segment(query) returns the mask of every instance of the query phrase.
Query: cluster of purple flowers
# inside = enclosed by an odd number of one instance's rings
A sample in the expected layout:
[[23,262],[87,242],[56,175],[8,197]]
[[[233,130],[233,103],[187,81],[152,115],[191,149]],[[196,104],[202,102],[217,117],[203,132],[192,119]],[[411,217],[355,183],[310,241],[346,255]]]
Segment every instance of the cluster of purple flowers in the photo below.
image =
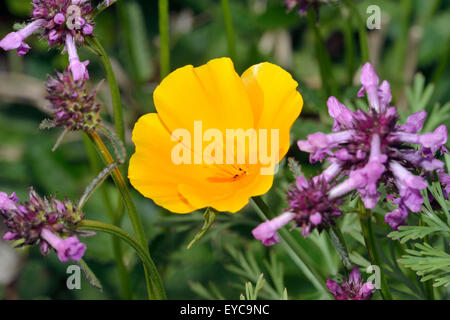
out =
[[56,72],[56,77],[48,76],[48,80],[46,84],[47,93],[48,93],[47,99],[52,103],[50,107],[54,114],[53,125],[58,126],[65,127],[70,130],[82,130],[87,131],[92,130],[102,122],[99,114],[101,105],[95,102],[96,90],[90,93],[87,92],[84,79],[75,81],[73,77],[67,70],[64,73]]
[[69,58],[69,67],[75,80],[88,79],[89,77],[86,67],[90,61],[81,62],[77,52],[77,45],[82,45],[87,37],[91,37],[94,29],[93,14],[94,10],[90,0],[33,0],[32,5],[33,6],[30,23],[22,29],[16,32],[12,32],[5,36],[0,42],[0,47],[4,50],[17,50],[18,55],[25,55],[30,50],[30,46],[24,41],[30,36],[36,32],[40,32],[41,38],[46,38],[49,46],[53,46],[64,47],[63,51],[67,51]]
[[349,276],[349,280],[344,280],[342,284],[340,285],[336,282],[328,278],[326,285],[336,300],[369,300],[372,296],[374,292],[374,285],[370,282],[363,282],[360,274],[357,267],[355,267]]
[[31,188],[29,194],[29,200],[21,203],[14,193],[9,196],[5,192],[0,192],[0,215],[3,219],[8,231],[3,237],[3,239],[12,241],[17,239],[19,247],[30,245],[39,245],[42,253],[47,254],[51,247],[56,251],[61,262],[66,262],[70,259],[76,261],[82,258],[86,249],[86,245],[80,242],[75,234],[75,226],[83,219],[84,214],[78,211],[69,200],[60,201],[52,197],[49,201],[46,197],[42,198]]
[[333,219],[341,214],[338,208],[342,197],[356,190],[367,209],[375,209],[380,197],[379,187],[382,183],[391,194],[387,197],[398,207],[385,215],[385,220],[394,230],[404,223],[409,211],[419,212],[424,201],[420,192],[428,186],[426,178],[436,172],[447,195],[450,190],[450,176],[443,173],[444,163],[436,158],[437,154],[446,152],[447,130],[445,125],[440,126],[433,132],[419,134],[427,115],[425,111],[420,111],[408,117],[405,124],[398,124],[399,118],[395,107],[390,106],[391,98],[390,84],[385,80],[379,85],[379,80],[371,64],[367,62],[362,69],[361,81],[362,87],[358,94],[361,99],[366,93],[369,104],[368,110],[351,111],[334,97],[330,97],[327,103],[330,116],[334,117],[333,133],[327,134],[320,132],[308,135],[306,140],[297,141],[300,150],[310,153],[310,163],[326,160],[331,164],[319,176],[312,178],[310,182],[303,178],[297,179],[296,186],[288,192],[289,209],[279,217],[263,223],[252,231],[255,238],[262,240],[265,245],[271,245],[277,242],[276,230],[292,221],[302,228],[302,234],[306,237],[315,227],[320,231],[333,223]]

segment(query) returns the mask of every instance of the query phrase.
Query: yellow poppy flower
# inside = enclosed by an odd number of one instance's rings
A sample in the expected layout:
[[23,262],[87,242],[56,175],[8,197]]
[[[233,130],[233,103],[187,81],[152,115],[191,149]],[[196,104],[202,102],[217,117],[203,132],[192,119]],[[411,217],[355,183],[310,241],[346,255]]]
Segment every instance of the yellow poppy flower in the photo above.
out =
[[[219,58],[195,68],[191,65],[180,68],[168,75],[154,91],[154,102],[158,112],[143,115],[135,125],[132,137],[136,147],[135,154],[131,157],[128,174],[131,184],[146,197],[150,198],[157,204],[175,213],[188,213],[208,206],[220,211],[237,212],[248,203],[250,197],[264,194],[272,187],[275,166],[285,155],[290,145],[289,130],[301,111],[303,103],[302,97],[296,89],[298,85],[288,72],[273,64],[263,63],[252,66],[240,77],[235,71],[232,61],[228,58]],[[228,134],[240,131],[248,134],[242,141]]]

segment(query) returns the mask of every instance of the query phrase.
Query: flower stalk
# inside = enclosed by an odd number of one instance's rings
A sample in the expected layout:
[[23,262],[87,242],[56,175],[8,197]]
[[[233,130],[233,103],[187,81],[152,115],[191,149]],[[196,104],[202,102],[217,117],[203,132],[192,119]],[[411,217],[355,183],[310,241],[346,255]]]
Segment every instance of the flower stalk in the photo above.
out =
[[221,0],[222,9],[224,17],[226,30],[227,39],[229,56],[235,63],[236,61],[236,52],[235,37],[233,27],[232,19],[230,10],[229,1],[227,0]]
[[160,64],[161,80],[169,74],[170,70],[170,57],[169,34],[169,0],[159,0],[159,26],[160,48]]
[[92,47],[99,57],[102,64],[105,70],[107,80],[110,88],[113,107],[114,117],[114,123],[116,132],[120,139],[124,142],[125,140],[125,134],[123,114],[120,92],[116,78],[109,58],[105,50],[99,41],[96,37],[86,39],[88,43]]
[[371,211],[366,209],[362,200],[359,200],[358,205],[358,215],[366,247],[368,251],[369,258],[372,264],[378,266],[380,269],[381,289],[381,294],[384,300],[392,300],[392,296],[384,273],[384,269],[380,260],[376,243],[372,228],[371,219],[372,218]]
[[[136,234],[137,239],[142,247],[146,249],[146,254],[151,261],[151,259],[145,234],[142,223],[126,183],[119,169],[116,167],[112,173],[112,177],[121,195],[128,212],[133,228]],[[165,294],[164,290],[161,290],[162,286],[162,282],[158,272],[154,273],[156,269],[148,269],[145,265],[145,272],[149,297],[151,299],[165,299]],[[106,165],[114,163],[114,160],[99,135],[94,131],[89,131],[88,133],[90,138],[95,145],[99,153]]]
[[[114,258],[119,275],[120,285],[121,283],[122,296],[126,299],[131,299],[133,294],[132,295],[131,281],[129,273],[125,265],[123,257],[123,250],[119,240],[117,237],[111,236]],[[114,212],[114,209],[111,204],[111,200],[107,190],[105,186],[101,186],[100,189],[101,195],[107,211],[108,216],[110,220],[116,227],[120,227],[120,212]],[[95,149],[90,140],[85,135],[84,138],[85,146],[88,152],[89,159],[92,168],[94,172],[99,172],[101,167],[98,159],[96,153]],[[119,206],[122,211],[122,203],[120,200]]]
[[153,261],[149,255],[148,250],[144,247],[132,236],[118,227],[97,221],[84,220],[78,224],[78,229],[83,230],[95,231],[100,232],[104,232],[112,235],[119,238],[124,241],[128,243],[136,252],[141,260],[144,266],[145,270],[149,270],[150,278],[150,286],[152,289],[151,299],[166,299],[164,288],[160,279],[158,271]]

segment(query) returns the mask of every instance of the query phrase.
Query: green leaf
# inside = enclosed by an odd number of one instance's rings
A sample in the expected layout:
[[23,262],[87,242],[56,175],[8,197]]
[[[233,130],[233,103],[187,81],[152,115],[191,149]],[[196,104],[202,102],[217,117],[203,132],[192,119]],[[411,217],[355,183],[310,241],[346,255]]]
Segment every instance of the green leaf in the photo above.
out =
[[398,261],[406,267],[412,269],[420,277],[422,282],[432,280],[436,283],[432,285],[436,287],[443,286],[447,287],[450,283],[450,255],[441,249],[432,247],[428,244],[421,244],[419,243],[414,246],[419,250],[405,250],[409,254],[404,256]]
[[90,284],[94,287],[98,289],[102,292],[103,292],[103,288],[100,281],[95,274],[90,268],[86,262],[82,259],[78,261],[77,262],[78,266],[80,267]]
[[398,231],[394,231],[387,235],[394,240],[400,240],[401,243],[404,243],[410,240],[420,239],[432,234],[440,231],[445,232],[449,232],[449,228],[445,229],[441,227],[437,226],[432,227],[428,226],[400,226]]
[[289,157],[288,160],[288,167],[290,171],[291,171],[295,178],[302,176],[303,176],[302,169],[301,171],[301,166],[298,161],[294,158],[293,157]]
[[190,249],[194,243],[195,243],[205,235],[217,218],[218,212],[216,211],[212,208],[208,207],[205,212],[204,215],[204,224],[200,231],[197,233],[187,247],[187,249]]

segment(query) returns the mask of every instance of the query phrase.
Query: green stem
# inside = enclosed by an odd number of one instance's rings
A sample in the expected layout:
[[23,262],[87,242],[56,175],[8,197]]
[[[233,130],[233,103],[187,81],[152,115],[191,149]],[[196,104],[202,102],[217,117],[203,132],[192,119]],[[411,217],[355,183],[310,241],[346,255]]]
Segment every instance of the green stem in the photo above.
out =
[[[326,277],[319,273],[320,267],[319,269],[310,257],[294,238],[286,228],[282,228],[278,230],[278,234],[284,242],[285,248],[288,253],[294,261],[302,270],[316,288],[329,296],[330,294],[326,286]],[[261,197],[253,197],[251,202],[255,207],[256,211],[260,218],[264,221],[274,217],[270,209],[266,204]]]
[[315,48],[315,52],[318,62],[322,85],[324,89],[326,97],[333,95],[339,98],[339,94],[332,71],[333,70],[332,65],[331,59],[323,43],[323,39],[317,26],[317,22],[316,13],[314,8],[310,8],[307,14],[307,19],[309,27],[313,32],[314,36]]
[[359,200],[358,207],[358,215],[366,247],[368,251],[369,258],[372,264],[379,267],[380,271],[381,287],[381,294],[384,300],[392,300],[392,296],[385,276],[384,269],[380,260],[377,247],[375,238],[373,233],[371,220],[372,216],[370,211],[365,208],[361,200]]
[[327,230],[331,240],[343,264],[347,271],[351,271],[353,269],[353,265],[351,261],[349,256],[347,247],[343,236],[338,226],[334,225],[335,226],[332,226]]
[[[112,236],[112,243],[114,258],[119,275],[119,279],[121,286],[122,294],[123,298],[127,300],[132,299],[133,293],[132,295],[131,280],[129,274],[124,262],[123,255],[123,251],[120,243],[118,238]],[[110,220],[115,226],[120,227],[120,219],[118,219],[111,204],[111,200],[108,191],[103,184],[100,188],[101,195],[107,211],[108,216]],[[93,171],[97,173],[101,171],[101,167],[97,157],[95,149],[91,142],[87,136],[83,136],[86,149],[87,149],[89,160],[91,164]],[[118,206],[122,207],[121,201]]]
[[353,35],[353,29],[351,23],[350,14],[348,8],[342,8],[344,20],[342,29],[344,38],[345,48],[345,63],[347,68],[348,80],[348,84],[352,86],[355,69],[355,43]]
[[154,290],[151,298],[156,299],[165,299],[164,289],[159,278],[154,275],[158,275],[158,271],[154,263],[148,253],[148,250],[144,247],[132,236],[126,232],[116,226],[107,224],[102,222],[89,220],[82,220],[77,227],[78,229],[94,231],[105,232],[121,239],[128,243],[136,252],[144,265],[145,269],[149,270],[150,274],[153,275],[150,279],[151,281],[151,286]]
[[368,43],[368,39],[366,27],[366,24],[360,13],[358,9],[353,2],[354,1],[348,0],[344,0],[345,3],[353,13],[353,14],[356,18],[358,26],[358,30],[362,60],[363,63],[371,61],[370,60],[369,47]]
[[170,58],[169,35],[169,0],[159,0],[159,26],[160,48],[160,64],[161,80],[169,74],[170,70]]
[[229,1],[227,0],[221,0],[222,9],[224,17],[225,22],[226,32],[228,47],[229,55],[233,62],[236,62],[236,54],[235,37],[234,35],[232,19],[230,10]]
[[115,129],[117,134],[122,141],[125,142],[125,133],[123,115],[122,105],[119,87],[114,73],[112,67],[111,63],[107,54],[103,47],[96,37],[87,38],[88,44],[96,51],[105,70],[107,80],[110,88],[113,108]]
[[[151,259],[145,234],[141,219],[140,218],[126,183],[119,169],[116,167],[112,173],[112,177],[121,195],[128,212],[131,222],[137,238],[142,247],[146,248],[149,259]],[[165,298],[165,292],[160,290],[162,287],[162,282],[158,273],[149,272],[152,271],[144,267],[147,284],[148,293],[150,298],[163,299]],[[94,131],[88,132],[89,136],[94,143],[100,155],[106,164],[108,165],[114,162],[114,160],[99,135]],[[157,282],[158,286],[154,286],[153,282]]]

